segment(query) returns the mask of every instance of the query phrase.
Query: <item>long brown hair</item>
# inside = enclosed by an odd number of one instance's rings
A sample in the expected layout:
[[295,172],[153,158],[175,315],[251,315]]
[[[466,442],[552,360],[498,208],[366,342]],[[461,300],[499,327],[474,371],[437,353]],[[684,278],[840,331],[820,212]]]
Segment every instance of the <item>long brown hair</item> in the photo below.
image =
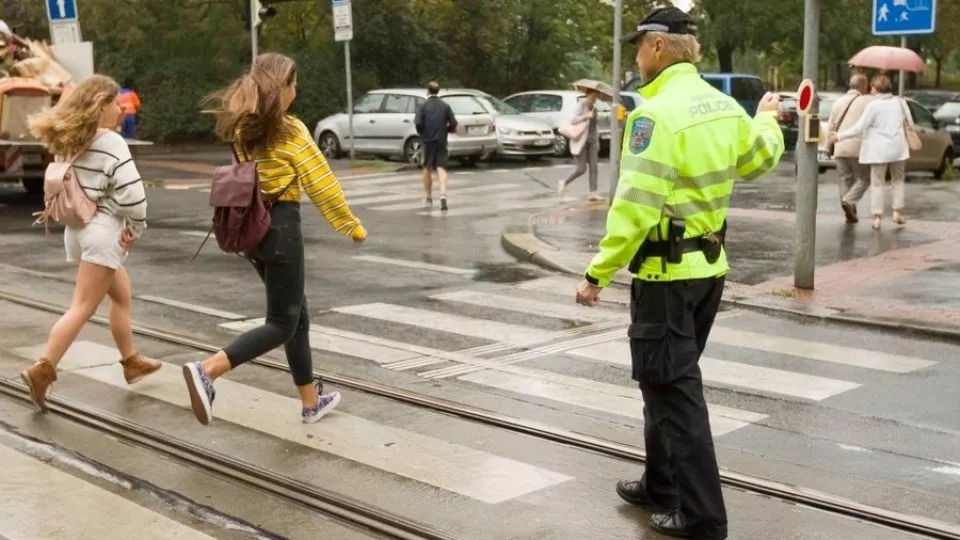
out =
[[216,116],[215,133],[225,141],[236,141],[245,152],[284,136],[288,128],[284,120],[285,112],[283,98],[286,90],[296,79],[296,64],[290,57],[275,53],[265,53],[256,58],[250,71],[226,88],[209,96],[206,101],[213,101],[219,104],[215,108],[203,111]]
[[117,83],[111,78],[101,75],[94,75],[85,79],[63,96],[55,107],[46,109],[30,117],[28,121],[30,132],[52,153],[57,156],[74,156],[86,150],[96,134],[104,107],[117,98],[120,89]]

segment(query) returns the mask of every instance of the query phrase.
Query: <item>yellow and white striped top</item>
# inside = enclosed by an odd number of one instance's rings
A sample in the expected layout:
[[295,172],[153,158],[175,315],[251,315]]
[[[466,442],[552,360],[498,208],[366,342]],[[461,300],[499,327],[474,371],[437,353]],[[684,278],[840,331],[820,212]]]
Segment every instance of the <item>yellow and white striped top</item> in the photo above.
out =
[[243,161],[252,159],[257,162],[261,193],[271,198],[283,191],[277,201],[300,202],[303,191],[336,231],[345,236],[350,236],[355,240],[364,240],[367,233],[360,221],[351,211],[338,181],[325,158],[302,121],[291,115],[286,115],[285,119],[292,134],[281,141],[272,142],[265,148],[258,148],[251,154],[238,153]]

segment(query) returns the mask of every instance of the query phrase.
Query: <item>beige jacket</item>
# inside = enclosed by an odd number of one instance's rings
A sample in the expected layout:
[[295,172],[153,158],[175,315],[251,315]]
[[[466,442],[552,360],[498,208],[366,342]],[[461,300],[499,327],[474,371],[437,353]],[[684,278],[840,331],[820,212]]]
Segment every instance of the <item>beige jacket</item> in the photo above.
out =
[[[856,125],[862,116],[867,104],[874,100],[874,96],[867,94],[861,94],[855,90],[849,90],[846,94],[838,99],[832,109],[828,120],[830,131],[838,132],[847,130]],[[859,158],[861,149],[862,138],[858,136],[850,139],[838,141],[835,145],[833,156],[841,158]],[[843,118],[843,126],[837,125],[849,105],[849,110]]]

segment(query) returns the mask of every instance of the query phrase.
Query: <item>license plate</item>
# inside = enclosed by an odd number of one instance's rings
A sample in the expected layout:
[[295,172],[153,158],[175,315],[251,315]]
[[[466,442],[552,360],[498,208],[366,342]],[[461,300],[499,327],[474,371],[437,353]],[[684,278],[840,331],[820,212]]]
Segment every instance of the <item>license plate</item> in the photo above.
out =
[[550,139],[542,139],[544,140],[539,140],[535,142],[536,147],[537,146],[550,146],[554,142]]
[[603,133],[605,134],[601,134],[600,137],[602,139],[608,139],[610,138],[610,134],[608,133]]
[[469,135],[479,135],[483,134],[485,130],[485,126],[468,126],[465,132]]

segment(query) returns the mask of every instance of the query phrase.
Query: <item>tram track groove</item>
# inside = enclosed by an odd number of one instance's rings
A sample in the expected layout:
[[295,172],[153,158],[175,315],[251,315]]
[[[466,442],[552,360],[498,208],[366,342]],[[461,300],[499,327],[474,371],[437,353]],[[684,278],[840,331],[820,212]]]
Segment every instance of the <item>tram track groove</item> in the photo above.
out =
[[[639,448],[488,410],[345,375],[316,370],[314,374],[323,381],[346,388],[432,410],[438,412],[542,439],[621,460],[641,464],[646,462],[645,453]],[[727,487],[784,501],[881,526],[938,540],[960,540],[960,526],[921,516],[907,514],[863,503],[824,492],[742,473],[720,469],[721,484]],[[218,352],[222,347],[207,343],[200,339],[145,325],[133,324],[133,332],[138,335],[167,343],[210,353]],[[67,312],[65,307],[44,301],[30,298],[0,289],[0,299],[22,306],[59,315]],[[258,365],[279,371],[290,372],[286,363],[269,354],[252,361]],[[109,326],[108,317],[96,315],[90,321],[101,326]],[[453,538],[446,536],[410,538]],[[13,384],[4,380],[4,385],[8,387]]]

